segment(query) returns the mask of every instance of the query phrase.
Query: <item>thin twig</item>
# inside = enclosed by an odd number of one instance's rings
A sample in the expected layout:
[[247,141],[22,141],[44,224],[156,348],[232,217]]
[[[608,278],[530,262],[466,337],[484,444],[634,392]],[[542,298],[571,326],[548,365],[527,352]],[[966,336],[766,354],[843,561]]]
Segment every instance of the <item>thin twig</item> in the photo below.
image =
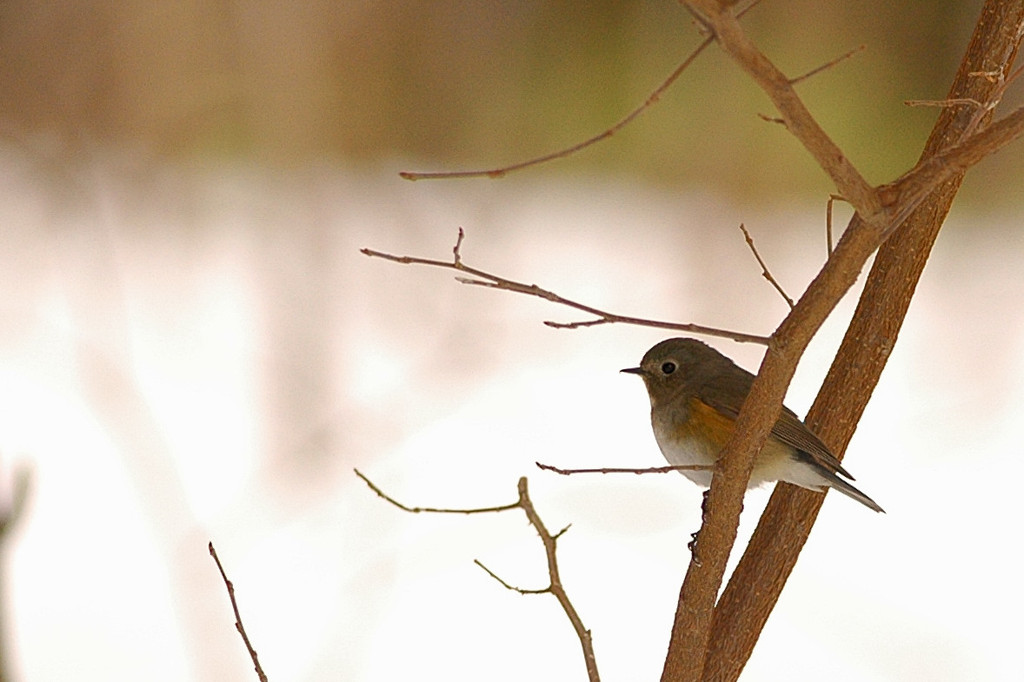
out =
[[355,474],[365,482],[378,496],[402,510],[411,513],[440,513],[463,514],[493,513],[515,509],[521,506],[519,501],[504,505],[488,507],[459,509],[428,507],[409,507],[389,496],[385,493],[361,472],[357,469],[354,469]]
[[972,166],[1024,135],[1024,107],[1020,107],[994,123],[980,127],[989,110],[987,106],[975,113],[965,130],[977,130],[972,134],[960,135],[960,142],[924,158],[912,169],[896,180],[880,187],[879,192],[890,208],[891,221],[883,236],[887,237],[898,226],[941,184],[964,172]]
[[557,537],[549,533],[529,498],[526,477],[520,477],[518,484],[520,502],[525,514],[540,536],[545,549],[547,559],[551,593],[555,596],[572,624],[581,645],[590,682],[599,682],[599,677],[592,642],[591,632],[585,627],[579,615],[564,589],[561,580],[557,560]]
[[761,119],[766,122],[781,125],[784,127],[786,126],[786,122],[783,118],[770,116],[766,114],[762,113],[755,114]]
[[811,70],[804,74],[789,80],[790,85],[795,85],[818,74],[819,73],[835,66],[841,62],[851,57],[857,53],[864,50],[866,46],[864,44],[852,49],[844,54],[826,63]]
[[998,84],[993,93],[988,99],[987,104],[979,105],[976,109],[970,122],[965,128],[959,139],[961,142],[972,135],[981,127],[982,123],[997,107],[1001,102],[1006,90],[1024,71],[1024,66],[1018,68],[1005,77],[1003,71],[999,70],[994,72],[990,71],[974,72],[968,75],[984,78],[989,82]]
[[971,98],[953,98],[941,100],[913,99],[904,100],[905,105],[913,107],[933,107],[946,108],[956,106],[962,106],[983,107],[983,103]]
[[[1018,68],[1007,77],[994,92],[987,103],[983,103],[976,99],[967,97],[955,98],[949,98],[941,100],[913,99],[903,101],[906,106],[925,106],[945,108],[955,106],[968,106],[987,111],[993,110],[998,106],[1007,87],[1024,72],[1024,66]],[[968,75],[983,78],[993,83],[997,83],[1002,77],[1002,71],[994,71],[972,72]]]
[[794,301],[785,291],[781,285],[774,277],[769,270],[766,263],[757,250],[752,238],[749,232],[742,222],[740,228],[747,244],[758,263],[762,269],[762,275],[776,290],[782,297],[792,310],[794,306]]
[[[402,510],[415,513],[421,512],[471,514],[500,512],[518,508],[522,509],[544,545],[548,568],[549,586],[543,589],[530,589],[515,587],[501,578],[478,560],[473,561],[493,578],[506,588],[523,594],[552,594],[558,601],[569,620],[580,642],[590,682],[599,682],[600,678],[597,668],[591,634],[585,626],[562,585],[557,558],[557,539],[569,528],[567,527],[555,534],[551,534],[534,508],[528,492],[528,485],[526,477],[521,477],[517,483],[518,499],[514,504],[481,508],[465,509],[418,507],[411,507],[401,503],[385,493],[362,473],[355,469],[356,474],[380,497]],[[455,250],[455,263],[459,262],[458,243]]]
[[599,468],[569,469],[561,468],[535,461],[536,466],[542,470],[553,472],[562,475],[587,474],[591,473],[608,474],[614,473],[651,474],[667,473],[677,471],[712,471],[715,465],[667,465],[658,467],[636,468],[605,467]]
[[844,199],[840,195],[834,194],[830,194],[826,209],[826,229],[827,251],[827,256],[831,257],[834,250],[833,225],[833,212],[834,202],[838,200],[842,202]]
[[[980,130],[983,121],[990,116],[1001,102],[1007,88],[1013,82],[1024,73],[1024,66],[1021,66],[1004,78],[1002,71],[979,71],[968,73],[969,76],[980,77],[997,85],[985,103],[973,98],[966,97],[956,98],[948,98],[944,100],[909,100],[904,103],[910,106],[933,106],[945,108],[956,106],[968,106],[974,109],[971,119],[963,128],[957,140],[961,144],[966,142]],[[995,149],[988,153],[994,153]],[[1001,120],[1006,121],[1008,117]]]
[[[472,178],[476,177],[499,178],[509,173],[567,157],[614,135],[659,101],[664,93],[714,40],[713,36],[707,36],[682,63],[678,65],[664,81],[648,95],[644,102],[616,123],[602,132],[583,141],[562,149],[524,161],[497,168],[485,170],[419,172],[413,171],[403,171],[399,173],[400,177],[409,180]],[[741,16],[758,4],[761,0],[754,0],[736,16]]]
[[499,576],[480,561],[474,558],[474,563],[500,584],[507,589],[525,595],[546,594],[551,592],[551,586],[540,589],[533,589],[523,588],[510,584]]
[[212,540],[208,545],[208,549],[216,564],[227,590],[235,618],[235,626],[242,638],[253,664],[258,677],[261,682],[267,682],[268,679],[259,662],[257,653],[251,643],[243,625],[235,595],[233,583],[229,580],[213,545]]
[[707,38],[647,97],[643,103],[615,124],[602,132],[574,145],[524,161],[497,168],[482,170],[417,172],[413,171],[400,171],[399,176],[407,180],[450,179],[484,177],[495,179],[500,178],[509,173],[567,157],[612,136],[630,123],[659,100],[661,96],[691,64],[701,52],[710,45],[713,39]]
[[460,251],[465,232],[460,227],[452,262],[409,256],[398,256],[366,248],[359,250],[366,256],[379,258],[398,263],[424,265],[455,270],[472,276],[455,278],[460,283],[509,291],[536,297],[593,315],[595,319],[586,321],[566,322],[543,321],[545,325],[555,328],[570,329],[617,323],[657,328],[731,339],[735,341],[767,345],[767,337],[693,324],[669,322],[614,314],[564,297],[534,284],[527,284],[508,279],[465,265]]
[[687,0],[686,7],[712,32],[721,48],[745,71],[770,98],[790,131],[828,174],[840,192],[849,199],[867,223],[881,225],[887,223],[887,216],[879,196],[842,151],[814,119],[794,89],[791,79],[783,74],[757,47],[744,32],[736,17],[728,7],[713,0]]

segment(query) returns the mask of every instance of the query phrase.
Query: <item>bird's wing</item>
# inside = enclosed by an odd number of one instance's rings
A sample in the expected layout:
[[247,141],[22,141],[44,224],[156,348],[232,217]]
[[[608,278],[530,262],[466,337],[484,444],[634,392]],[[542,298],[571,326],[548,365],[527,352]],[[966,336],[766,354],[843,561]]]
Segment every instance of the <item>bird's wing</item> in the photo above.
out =
[[816,462],[830,471],[838,473],[851,480],[855,480],[841,465],[839,461],[822,441],[788,408],[784,409],[772,430],[772,434],[781,441],[807,454]]
[[[822,441],[790,410],[784,406],[779,418],[772,429],[771,434],[780,441],[806,454],[813,460],[828,470],[854,480]],[[718,376],[708,381],[699,388],[698,395],[702,401],[733,419],[737,417],[742,405],[742,397],[747,395],[755,377],[744,370],[742,374],[733,372]]]

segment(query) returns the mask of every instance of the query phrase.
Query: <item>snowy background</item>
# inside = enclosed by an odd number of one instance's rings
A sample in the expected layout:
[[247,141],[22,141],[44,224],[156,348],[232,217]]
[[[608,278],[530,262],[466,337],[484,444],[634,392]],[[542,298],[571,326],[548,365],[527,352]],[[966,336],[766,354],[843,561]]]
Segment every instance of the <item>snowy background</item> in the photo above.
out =
[[[541,321],[582,319],[571,311],[513,294],[460,285],[445,271],[391,264],[359,255],[359,247],[446,259],[462,225],[465,262],[613,311],[768,334],[787,308],[761,276],[736,226],[745,222],[777,278],[796,296],[824,260],[824,203],[746,208],[704,191],[685,194],[604,176],[437,183],[400,181],[396,163],[354,173],[327,166],[280,171],[221,162],[189,167],[100,153],[80,163],[41,169],[37,157],[8,150],[0,154],[0,482],[0,499],[10,500],[16,469],[32,476],[27,508],[2,547],[8,668],[23,680],[255,680],[206,542],[213,540],[235,586],[248,631],[272,680],[585,680],[578,643],[553,597],[509,593],[472,563],[477,558],[514,585],[546,585],[543,548],[519,511],[469,518],[405,514],[380,500],[351,472],[355,467],[409,505],[485,506],[515,501],[516,479],[528,475],[535,505],[551,530],[573,524],[560,543],[563,580],[593,637],[604,680],[652,680],[660,671],[690,534],[699,526],[700,490],[679,476],[561,477],[535,470],[534,460],[567,466],[644,466],[660,464],[641,382],[620,374],[665,333],[620,325],[572,331],[548,329]],[[1018,577],[1017,489],[1024,467],[1024,282],[1019,211],[985,213],[976,209],[949,217],[890,362],[848,452],[847,467],[888,513],[879,516],[837,495],[830,498],[745,674],[749,680],[999,680],[1014,677],[1024,595]],[[830,320],[802,362],[786,403],[802,415],[809,406],[852,310],[854,292]],[[710,340],[742,365],[756,369],[760,348]],[[749,493],[740,540],[751,532],[769,490]]]

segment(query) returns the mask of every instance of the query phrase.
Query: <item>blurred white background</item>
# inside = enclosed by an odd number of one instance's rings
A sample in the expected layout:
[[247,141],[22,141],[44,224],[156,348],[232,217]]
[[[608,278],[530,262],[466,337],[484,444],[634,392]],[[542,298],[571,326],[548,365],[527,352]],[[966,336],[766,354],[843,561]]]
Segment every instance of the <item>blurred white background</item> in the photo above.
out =
[[[9,501],[17,468],[32,475],[29,504],[3,546],[5,666],[23,680],[255,680],[206,542],[213,540],[235,586],[248,631],[272,680],[585,680],[578,643],[552,597],[511,594],[471,563],[475,557],[516,586],[546,585],[543,548],[519,511],[470,518],[406,514],[381,501],[351,473],[355,466],[406,504],[461,507],[513,502],[517,477],[528,475],[535,504],[551,530],[573,524],[559,544],[564,582],[593,636],[604,680],[657,679],[692,531],[699,526],[700,490],[680,476],[560,477],[535,470],[534,460],[567,466],[647,466],[662,463],[647,422],[648,403],[640,381],[620,374],[665,333],[622,325],[571,331],[548,329],[540,321],[582,319],[538,300],[455,283],[451,272],[391,264],[359,255],[359,247],[446,259],[462,225],[465,262],[617,312],[770,333],[787,308],[762,277],[736,226],[745,222],[777,278],[796,296],[824,260],[824,203],[743,208],[703,190],[684,195],[608,177],[556,179],[543,173],[498,181],[410,183],[397,179],[397,164],[358,174],[326,166],[276,171],[218,162],[195,168],[101,155],[56,169],[9,150],[0,158],[0,310],[0,498]],[[894,354],[848,452],[847,467],[888,513],[878,516],[839,496],[831,496],[743,678],[753,680],[1004,680],[1016,676],[1024,594],[1018,576],[1016,489],[1024,467],[1024,323],[1019,212],[987,213],[953,213],[934,253]],[[802,415],[812,400],[852,309],[855,291],[813,342],[786,402]],[[710,340],[745,367],[756,369],[760,348]],[[740,537],[748,536],[770,491],[750,492]]]

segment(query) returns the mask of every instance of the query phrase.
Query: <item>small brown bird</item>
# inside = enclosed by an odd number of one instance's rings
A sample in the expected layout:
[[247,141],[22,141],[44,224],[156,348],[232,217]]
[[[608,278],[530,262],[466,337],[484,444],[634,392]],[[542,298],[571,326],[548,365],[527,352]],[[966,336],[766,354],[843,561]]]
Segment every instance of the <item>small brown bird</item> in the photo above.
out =
[[[736,418],[754,380],[754,375],[739,367],[728,358],[702,342],[689,338],[671,338],[656,344],[644,356],[639,367],[625,369],[621,371],[640,375],[649,393],[652,425],[656,440],[666,460],[673,465],[705,465],[710,469],[680,472],[699,485],[710,486],[712,475],[711,468],[732,434]],[[749,487],[755,487],[770,481],[785,481],[817,492],[831,487],[878,512],[884,511],[878,504],[840,476],[854,480],[817,436],[788,408],[784,408],[764,447],[755,460]]]

